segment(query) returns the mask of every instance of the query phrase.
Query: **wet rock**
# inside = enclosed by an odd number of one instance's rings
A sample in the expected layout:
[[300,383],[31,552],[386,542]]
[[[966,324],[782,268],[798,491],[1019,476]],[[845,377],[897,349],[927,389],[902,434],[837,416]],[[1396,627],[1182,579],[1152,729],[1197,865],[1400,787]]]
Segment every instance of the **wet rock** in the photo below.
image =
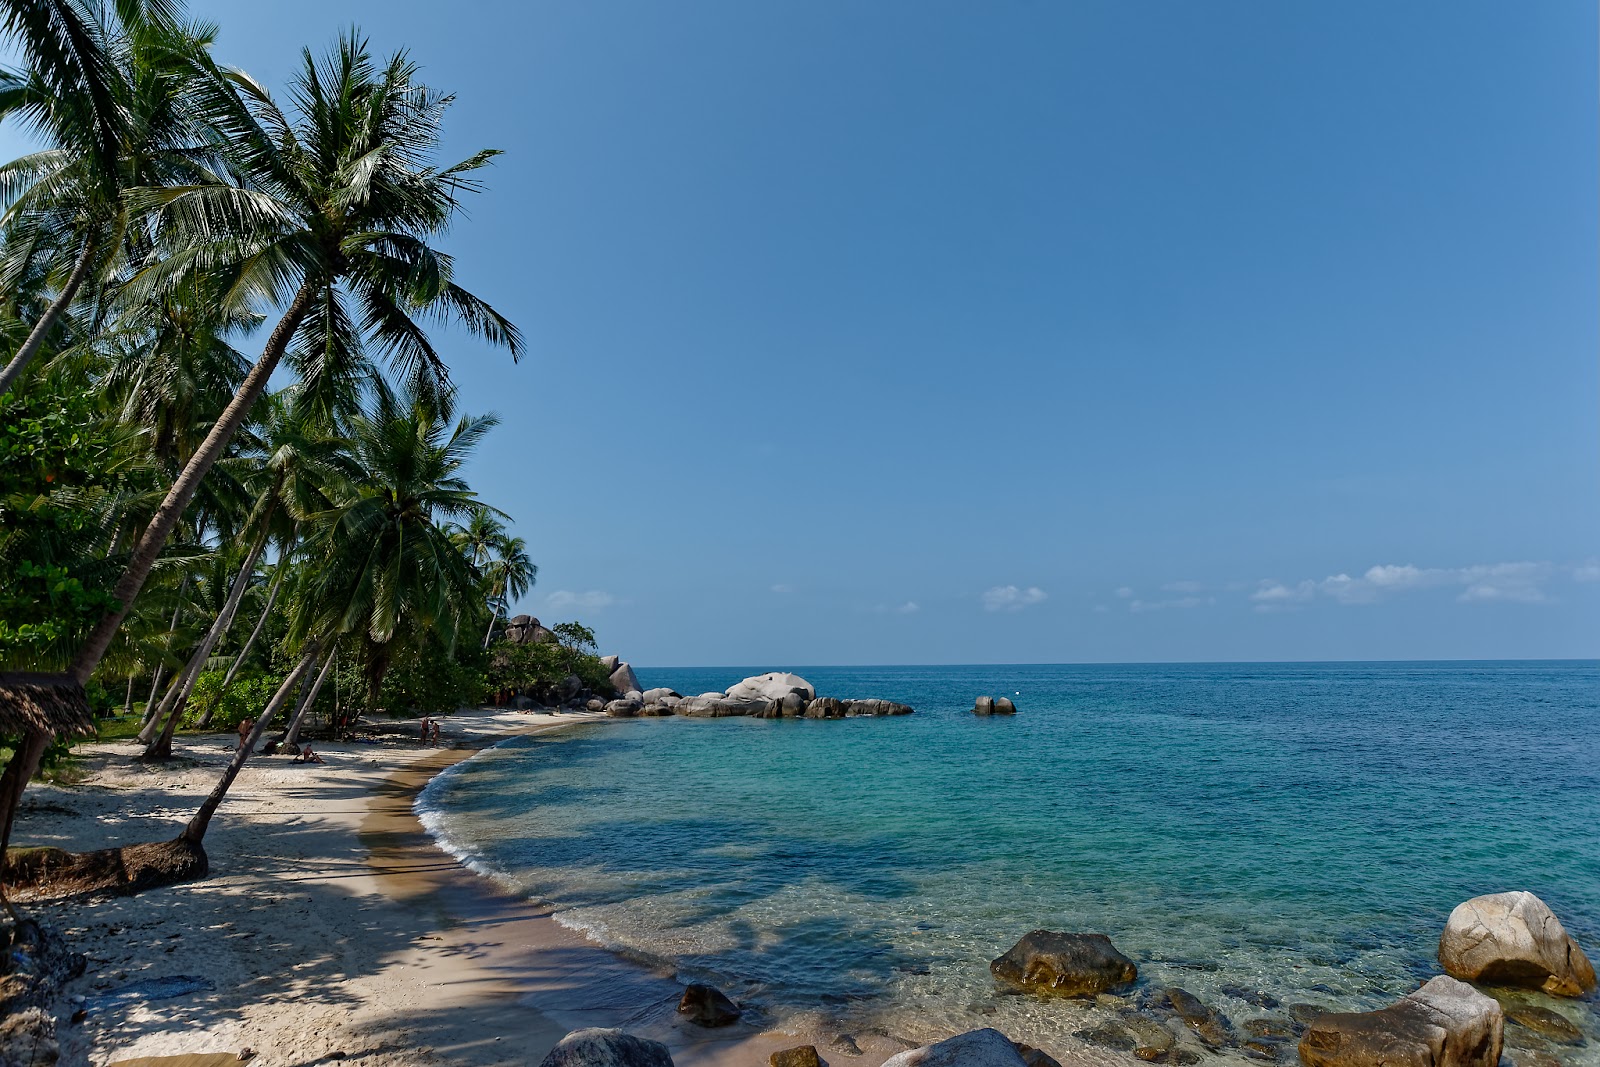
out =
[[618,1029],[589,1028],[570,1032],[544,1058],[539,1067],[675,1067],[666,1046],[658,1042],[629,1035]]
[[608,717],[623,718],[636,717],[643,706],[636,701],[627,699],[619,699],[610,701],[604,705],[604,712]]
[[882,699],[856,699],[843,701],[845,717],[877,717],[911,715],[914,711],[910,706]]
[[847,1034],[841,1034],[835,1036],[830,1043],[830,1048],[850,1056],[862,1056],[862,1051],[853,1037]]
[[1092,1044],[1121,1051],[1133,1051],[1138,1043],[1132,1034],[1115,1022],[1108,1022],[1092,1029],[1079,1032],[1078,1036]]
[[1597,988],[1595,968],[1546,904],[1531,892],[1520,891],[1477,896],[1452,910],[1440,940],[1438,956],[1441,967],[1448,975],[1471,982],[1539,988],[1554,995],[1577,997]]
[[1280,1005],[1280,1001],[1269,994],[1236,985],[1222,985],[1219,991],[1224,995],[1258,1007],[1269,1009],[1277,1009]]
[[1166,991],[1168,1002],[1183,1022],[1208,1048],[1218,1049],[1233,1043],[1234,1037],[1231,1025],[1225,1016],[1182,988],[1174,987]]
[[1027,1067],[1062,1067],[1059,1061],[1042,1050],[1020,1042],[1012,1042],[1014,1047],[1023,1060]]
[[994,698],[990,696],[984,695],[976,698],[973,711],[975,715],[982,716],[989,716],[993,714],[994,710]]
[[713,987],[701,984],[691,984],[686,989],[677,1008],[678,1012],[688,1017],[689,1021],[704,1027],[712,1028],[730,1025],[739,1019],[742,1011],[727,996]]
[[1451,977],[1439,976],[1394,1004],[1373,1012],[1325,1014],[1312,1021],[1298,1048],[1304,1067],[1498,1067],[1503,1041],[1503,1015],[1499,1003]]
[[1153,1062],[1160,1060],[1172,1050],[1176,1044],[1176,1037],[1168,1028],[1156,1020],[1142,1015],[1133,1015],[1125,1018],[1123,1022],[1135,1039],[1134,1054],[1141,1059]]
[[1192,1049],[1181,1047],[1176,1047],[1159,1061],[1163,1063],[1179,1065],[1179,1067],[1190,1067],[1201,1062],[1201,1056]]
[[1026,1062],[1011,1041],[998,1031],[990,1027],[961,1034],[935,1044],[903,1052],[887,1059],[881,1067],[1027,1067]]
[[1257,1038],[1273,1038],[1283,1040],[1297,1037],[1304,1031],[1304,1025],[1283,1019],[1271,1018],[1259,1018],[1245,1021],[1243,1027],[1246,1032]]
[[1089,996],[1131,983],[1137,976],[1136,964],[1116,949],[1108,937],[1102,934],[1064,933],[1036,929],[1026,935],[1002,956],[991,962],[991,973],[1002,984],[1027,992],[1059,996]]
[[1323,1015],[1330,1013],[1330,1009],[1317,1005],[1305,1003],[1296,1003],[1288,1006],[1288,1012],[1295,1021],[1306,1024],[1310,1024]]
[[1015,715],[1017,710],[1011,699],[1006,697],[1000,697],[995,699],[993,709],[993,714],[998,715]]
[[769,1067],[827,1067],[826,1062],[821,1059],[814,1045],[804,1045],[772,1053],[769,1058]]
[[808,702],[804,715],[807,719],[831,719],[844,717],[844,707],[842,702],[835,698],[824,697],[814,699]]
[[1259,1039],[1253,1039],[1243,1043],[1240,1047],[1241,1052],[1249,1058],[1268,1062],[1278,1061],[1282,1048],[1279,1043]]
[[1586,1041],[1583,1032],[1567,1018],[1550,1009],[1534,1006],[1523,1006],[1506,1009],[1506,1015],[1514,1023],[1560,1044],[1581,1045]]
[[1096,994],[1094,999],[1097,1006],[1116,1011],[1123,1011],[1129,1008],[1129,1002],[1122,997],[1107,993]]

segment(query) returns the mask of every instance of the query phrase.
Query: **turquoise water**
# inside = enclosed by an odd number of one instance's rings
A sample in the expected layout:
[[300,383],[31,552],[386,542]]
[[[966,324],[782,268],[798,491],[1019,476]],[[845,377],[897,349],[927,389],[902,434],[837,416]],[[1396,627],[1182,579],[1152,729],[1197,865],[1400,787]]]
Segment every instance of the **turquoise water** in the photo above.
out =
[[[756,1006],[767,1022],[819,1030],[880,1027],[913,1040],[988,1024],[1045,1045],[1097,1022],[1095,1007],[996,995],[986,963],[1032,927],[1105,932],[1140,965],[1142,986],[1182,985],[1238,1020],[1269,1014],[1249,1001],[1260,997],[1354,1011],[1389,1002],[1435,972],[1436,939],[1452,906],[1479,893],[1528,888],[1547,901],[1593,958],[1600,957],[1600,663],[1556,663],[798,668],[825,695],[884,697],[916,706],[913,717],[835,721],[638,719],[580,727],[556,736],[514,740],[462,764],[430,785],[418,807],[447,847],[528,896],[557,904],[559,919],[614,947],[673,962],[684,976],[711,980]],[[754,669],[640,670],[641,683],[691,693],[724,688]],[[1528,997],[1577,1021],[1592,1037],[1586,1047],[1547,1050],[1565,1063],[1597,1064],[1600,1030],[1595,1003]],[[1016,718],[977,719],[969,707],[979,693],[1013,696]]]

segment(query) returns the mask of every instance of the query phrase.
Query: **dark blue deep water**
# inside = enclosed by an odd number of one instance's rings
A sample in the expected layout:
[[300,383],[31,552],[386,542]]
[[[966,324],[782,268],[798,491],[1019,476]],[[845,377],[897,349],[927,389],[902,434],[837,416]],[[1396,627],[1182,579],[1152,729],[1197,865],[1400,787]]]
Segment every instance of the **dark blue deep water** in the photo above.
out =
[[[420,802],[431,829],[478,868],[560,908],[560,918],[605,943],[669,960],[800,1026],[880,1025],[910,1037],[987,1024],[1045,1043],[1094,1023],[1094,1008],[995,995],[986,963],[1032,927],[1103,931],[1140,964],[1142,983],[1183,985],[1239,1019],[1261,1014],[1239,991],[1351,1010],[1380,1005],[1436,972],[1436,939],[1452,906],[1479,893],[1528,888],[1547,901],[1593,958],[1600,956],[1600,663],[1463,663],[795,668],[826,695],[888,697],[917,707],[910,718],[837,721],[632,719],[506,743],[436,780]],[[690,694],[724,688],[757,668],[639,670],[641,682]],[[1526,998],[1564,1013],[1592,1034],[1588,1047],[1551,1050],[1566,1063],[1596,1064],[1600,1030],[1594,1003]],[[1010,695],[1021,711],[1012,719],[973,717],[974,696]]]

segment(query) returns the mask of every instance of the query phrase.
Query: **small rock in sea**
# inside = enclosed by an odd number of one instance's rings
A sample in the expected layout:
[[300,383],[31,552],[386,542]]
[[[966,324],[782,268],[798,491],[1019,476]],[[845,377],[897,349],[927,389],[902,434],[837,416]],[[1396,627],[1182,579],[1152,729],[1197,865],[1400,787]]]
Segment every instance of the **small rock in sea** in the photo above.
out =
[[1201,1062],[1201,1056],[1192,1049],[1181,1047],[1176,1047],[1169,1052],[1162,1062],[1183,1067],[1191,1067]]
[[1113,1022],[1108,1022],[1092,1029],[1079,1032],[1078,1036],[1092,1044],[1121,1051],[1133,1051],[1138,1043],[1127,1030]]
[[1528,1006],[1508,1008],[1505,1013],[1511,1021],[1561,1044],[1580,1045],[1586,1041],[1583,1032],[1568,1019],[1555,1011],[1543,1007]]
[[1285,1039],[1296,1037],[1303,1031],[1304,1026],[1287,1020],[1271,1018],[1248,1019],[1243,1025],[1244,1029],[1254,1037]]
[[934,1044],[902,1052],[884,1061],[882,1067],[1027,1067],[1027,1063],[1010,1040],[992,1027],[967,1032]]
[[1298,1048],[1304,1067],[1497,1067],[1502,1051],[1504,1018],[1499,1003],[1449,976],[1436,976],[1421,988],[1387,1007],[1372,1012],[1323,1014],[1311,1023]]
[[1295,1021],[1307,1024],[1313,1023],[1318,1017],[1330,1013],[1330,1009],[1317,1005],[1305,1003],[1296,1003],[1288,1006],[1288,1012]]
[[850,1056],[862,1056],[862,1051],[852,1036],[848,1034],[841,1034],[835,1036],[830,1043],[831,1048]]
[[1011,699],[1006,697],[1000,697],[995,699],[993,709],[993,714],[998,715],[1015,715],[1017,710]]
[[1156,1061],[1173,1049],[1176,1042],[1175,1035],[1157,1020],[1143,1015],[1130,1015],[1123,1020],[1126,1027],[1133,1035],[1136,1042],[1134,1053],[1138,1058],[1148,1061]]
[[1454,908],[1449,917],[1439,943],[1438,956],[1441,967],[1450,976],[1471,982],[1539,988],[1553,995],[1577,997],[1596,989],[1597,979],[1594,967],[1548,906],[1532,892],[1519,891],[1478,896]]
[[1111,1010],[1122,1011],[1127,1009],[1128,1003],[1124,998],[1108,993],[1098,993],[1094,998],[1096,1005]]
[[821,1059],[814,1045],[805,1045],[771,1053],[769,1060],[770,1067],[827,1067],[826,1062]]
[[1242,1053],[1249,1058],[1269,1062],[1275,1062],[1279,1057],[1281,1046],[1273,1042],[1257,1039],[1253,1039],[1243,1043],[1240,1048]]
[[994,710],[994,698],[990,696],[984,695],[976,698],[973,711],[975,715],[982,716],[989,716],[993,714]]
[[1233,1043],[1232,1027],[1227,1018],[1182,988],[1174,987],[1167,990],[1167,999],[1180,1018],[1208,1048],[1217,1049]]
[[1109,938],[1102,934],[1065,933],[1036,929],[1026,935],[1002,956],[992,961],[990,967],[992,975],[1003,984],[1023,991],[1054,996],[1090,996],[1133,982],[1138,974],[1135,964],[1115,948]]
[[1280,1001],[1269,994],[1236,985],[1222,985],[1219,990],[1221,994],[1255,1006],[1271,1010],[1280,1007]]
[[619,1029],[587,1028],[568,1033],[541,1062],[540,1067],[675,1067],[666,1045],[628,1034]]
[[1063,1067],[1057,1060],[1042,1050],[1020,1042],[1012,1042],[1014,1047],[1023,1060],[1027,1067]]
[[685,990],[677,1009],[679,1013],[688,1016],[690,1022],[704,1027],[713,1028],[727,1026],[737,1021],[742,1013],[738,1006],[720,991],[710,986],[696,983],[689,985]]

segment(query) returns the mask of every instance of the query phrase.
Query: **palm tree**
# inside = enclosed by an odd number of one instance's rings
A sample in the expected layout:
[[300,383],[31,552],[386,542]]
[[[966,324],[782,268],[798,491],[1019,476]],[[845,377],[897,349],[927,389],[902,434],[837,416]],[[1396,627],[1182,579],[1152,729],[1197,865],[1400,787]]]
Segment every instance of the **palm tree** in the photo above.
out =
[[526,595],[536,581],[537,569],[527,554],[523,538],[502,536],[494,542],[492,549],[494,556],[483,570],[491,609],[491,617],[482,647],[487,650],[501,610],[507,608],[509,601]]
[[[203,51],[190,56],[196,105],[205,124],[225,136],[238,182],[144,189],[127,197],[136,208],[150,210],[165,254],[138,273],[122,291],[122,300],[137,301],[198,274],[230,276],[229,301],[275,300],[285,311],[233,399],[187,464],[138,541],[112,594],[121,607],[107,612],[86,638],[70,671],[80,684],[93,672],[191,498],[246,419],[293,341],[302,337],[296,356],[303,374],[359,359],[363,340],[375,345],[420,390],[442,388],[448,371],[417,318],[456,319],[482,338],[520,354],[520,334],[502,315],[452,281],[453,260],[429,245],[460,210],[460,195],[479,188],[472,175],[496,154],[486,150],[441,171],[430,164],[449,100],[415,81],[416,68],[402,52],[378,68],[363,41],[352,32],[320,64],[307,52],[290,89],[297,116],[292,122],[262,87],[241,73],[222,71]],[[360,308],[359,323],[350,316],[348,302]]]

